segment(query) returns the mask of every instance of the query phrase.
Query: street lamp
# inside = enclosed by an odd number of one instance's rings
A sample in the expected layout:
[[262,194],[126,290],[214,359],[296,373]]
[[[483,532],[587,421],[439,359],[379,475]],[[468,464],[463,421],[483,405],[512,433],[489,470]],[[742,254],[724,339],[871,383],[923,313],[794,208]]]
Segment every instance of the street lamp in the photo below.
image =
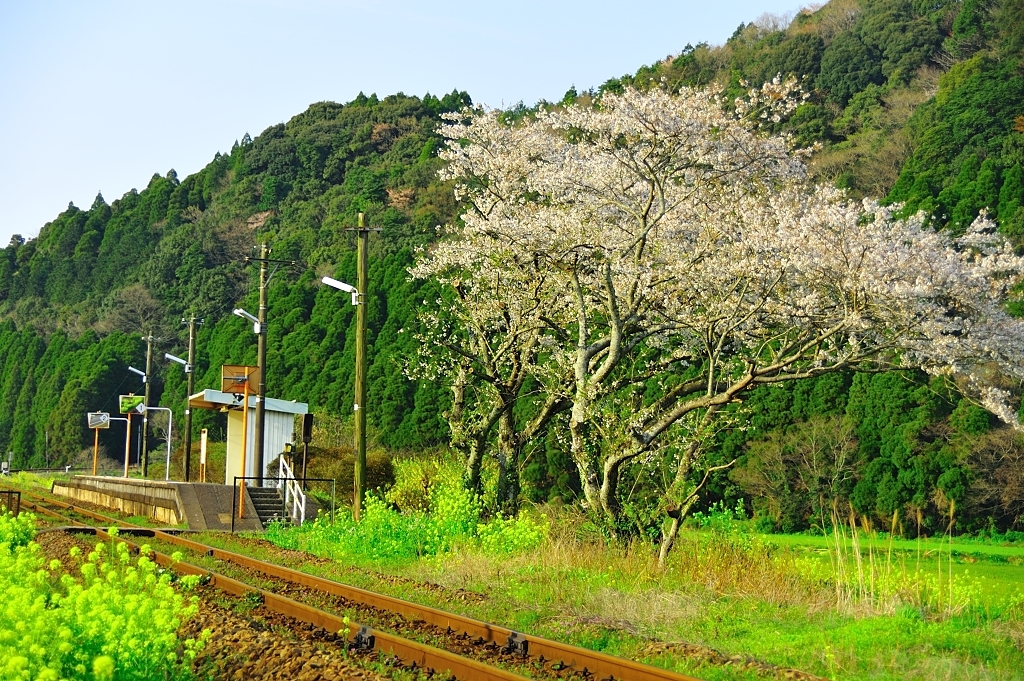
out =
[[124,418],[116,417],[109,417],[110,421],[126,422],[125,454],[124,477],[128,478],[128,472],[130,453],[130,443],[131,427],[130,414]]
[[168,413],[167,448],[165,475],[165,480],[169,480],[169,470],[171,454],[172,426],[172,410],[168,408],[155,406],[149,407],[141,403],[134,408],[137,413],[144,414],[151,410],[165,411]]
[[332,278],[326,276],[322,278],[322,282],[327,285],[340,290],[351,294],[351,304],[355,306],[359,305],[359,293],[356,287]]
[[169,353],[165,353],[165,359],[183,365],[185,373],[188,374],[192,372],[192,367],[190,363],[186,360],[173,355]]
[[[256,317],[241,308],[234,309],[232,313],[253,323],[253,331],[257,336],[258,345],[257,352],[257,366],[259,370],[259,379],[255,412],[256,421],[254,429],[254,456],[259,472],[258,486],[262,486],[263,478],[265,471],[265,444],[264,440],[266,387],[266,335],[265,267],[261,269],[261,283],[260,318]],[[247,415],[248,404],[243,406]],[[264,266],[266,261],[264,252]]]
[[188,387],[186,391],[186,403],[185,407],[186,421],[186,435],[184,441],[185,452],[184,465],[184,481],[189,482],[189,473],[188,468],[190,464],[190,459],[189,455],[191,446],[191,442],[190,433],[191,429],[190,406],[189,400],[190,400],[192,388],[192,378],[193,368],[189,361],[173,355],[169,353],[165,353],[165,359],[183,365],[186,374],[188,379]]
[[233,314],[249,321],[253,323],[253,332],[256,334],[261,334],[262,330],[261,325],[258,318],[241,308],[237,308],[233,310]]
[[137,369],[131,366],[127,366],[129,371],[136,374],[140,376],[144,384],[147,383],[147,376],[145,372]]

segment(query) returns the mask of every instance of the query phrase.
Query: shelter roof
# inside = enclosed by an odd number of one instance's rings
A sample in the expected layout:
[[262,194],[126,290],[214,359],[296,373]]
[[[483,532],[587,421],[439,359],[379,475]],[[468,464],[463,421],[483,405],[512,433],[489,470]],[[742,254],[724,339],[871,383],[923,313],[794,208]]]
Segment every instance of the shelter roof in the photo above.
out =
[[[243,396],[211,389],[206,389],[189,397],[189,407],[194,408],[224,411],[235,409],[241,410]],[[308,404],[267,397],[265,406],[267,411],[295,414],[308,414]],[[249,406],[255,409],[257,396],[249,395]]]

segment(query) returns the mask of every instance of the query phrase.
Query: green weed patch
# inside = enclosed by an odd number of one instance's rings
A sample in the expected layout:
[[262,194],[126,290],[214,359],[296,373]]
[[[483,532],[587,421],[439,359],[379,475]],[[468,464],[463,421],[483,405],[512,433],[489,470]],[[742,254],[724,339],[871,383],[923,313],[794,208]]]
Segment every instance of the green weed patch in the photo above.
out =
[[406,562],[420,557],[444,554],[459,548],[475,548],[491,555],[507,555],[535,548],[546,538],[549,529],[546,517],[523,514],[515,518],[485,518],[481,501],[465,490],[457,467],[443,466],[431,471],[426,484],[419,485],[423,471],[420,462],[404,462],[397,465],[398,484],[385,495],[368,494],[360,522],[355,522],[350,513],[340,513],[334,521],[325,516],[299,527],[276,523],[267,530],[265,538],[284,548],[305,550],[320,556],[336,558],[357,558],[388,562]]
[[72,559],[79,559],[79,575],[59,574],[60,562],[55,560],[48,565],[34,541],[34,518],[30,513],[18,516],[0,515],[0,677],[13,680],[57,681],[64,678],[115,681],[162,679],[180,681],[193,678],[189,667],[204,643],[194,640],[179,641],[176,633],[182,621],[196,613],[196,604],[172,588],[170,574],[162,571],[144,554],[133,561],[125,543],[100,544],[84,558],[73,548]]

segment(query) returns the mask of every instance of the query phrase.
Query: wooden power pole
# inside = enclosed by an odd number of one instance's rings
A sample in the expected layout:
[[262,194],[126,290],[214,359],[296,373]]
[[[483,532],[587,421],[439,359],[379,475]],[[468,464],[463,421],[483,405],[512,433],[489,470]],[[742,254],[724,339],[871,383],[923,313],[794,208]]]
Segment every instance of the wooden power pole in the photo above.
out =
[[262,478],[266,472],[265,447],[264,435],[265,425],[267,332],[267,290],[269,282],[269,256],[271,251],[264,242],[260,250],[259,308],[257,316],[259,321],[258,347],[257,364],[259,368],[259,377],[257,403],[255,412],[254,437],[254,457],[258,473],[261,479],[255,482],[258,486],[262,486]]
[[[270,263],[275,263],[275,270],[278,265],[294,266],[297,262],[289,260],[275,260],[270,258],[271,249],[264,242],[260,247],[260,254],[258,258],[247,257],[246,262],[260,262],[259,305],[256,327],[258,336],[257,363],[259,369],[259,381],[257,389],[254,430],[254,462],[261,478],[265,475],[266,469],[264,433],[265,423],[267,336],[268,288],[273,273],[269,268]],[[262,486],[262,479],[256,483]]]
[[353,516],[355,520],[359,521],[365,496],[366,478],[366,390],[367,352],[366,346],[368,267],[368,236],[371,231],[380,231],[364,226],[364,213],[358,213],[358,227],[353,229],[357,234],[357,277],[358,303],[356,311],[356,352],[354,410],[355,465],[354,472]]

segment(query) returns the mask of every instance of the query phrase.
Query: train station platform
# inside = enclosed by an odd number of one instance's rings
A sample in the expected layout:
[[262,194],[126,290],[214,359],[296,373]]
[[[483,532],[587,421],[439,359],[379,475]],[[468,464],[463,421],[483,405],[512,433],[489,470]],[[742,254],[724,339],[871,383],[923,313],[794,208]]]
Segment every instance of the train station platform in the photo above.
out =
[[[66,480],[55,480],[50,490],[56,495],[90,503],[131,515],[144,516],[168,525],[186,524],[192,530],[230,530],[232,526],[232,502],[234,498],[237,512],[237,489],[227,485],[208,483],[189,483],[147,480],[132,478],[80,475]],[[247,488],[245,498],[244,518],[235,518],[234,527],[235,531],[260,531],[264,529]]]

